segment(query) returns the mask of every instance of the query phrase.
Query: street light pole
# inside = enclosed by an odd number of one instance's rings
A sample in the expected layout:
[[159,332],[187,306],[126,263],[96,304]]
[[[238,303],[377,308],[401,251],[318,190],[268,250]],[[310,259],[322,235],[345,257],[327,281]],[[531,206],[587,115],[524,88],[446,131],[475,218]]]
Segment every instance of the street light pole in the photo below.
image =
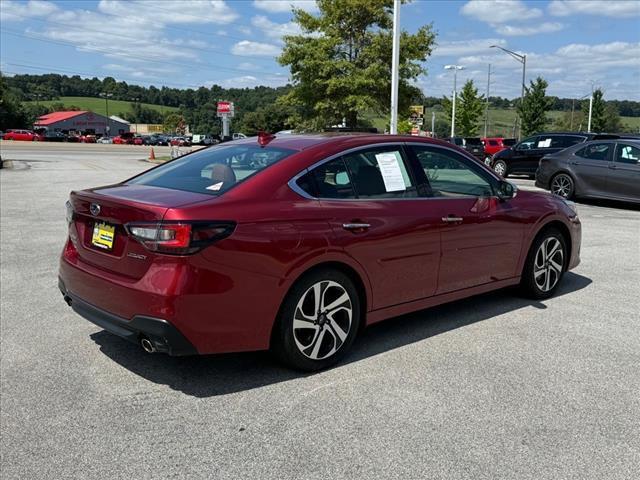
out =
[[400,0],[394,0],[393,21],[392,63],[391,88],[391,110],[390,133],[394,135],[397,134],[398,118],[398,94],[399,72],[399,56],[400,24]]
[[100,96],[105,98],[106,116],[107,118],[105,130],[106,135],[109,136],[110,132],[110,122],[108,106],[108,99],[113,96],[112,95],[112,94],[104,92],[100,93]]
[[484,137],[487,138],[488,128],[488,120],[489,100],[490,90],[491,68],[491,64],[489,64],[488,67],[488,77],[487,84],[486,101],[485,108],[484,131]]
[[452,97],[452,111],[451,134],[452,139],[455,135],[455,120],[456,108],[457,86],[457,70],[463,70],[464,68],[463,66],[455,65],[446,65],[444,68],[447,70],[453,70],[454,72],[453,99]]
[[[517,53],[499,46],[495,45],[491,45],[490,48],[497,48],[503,51],[508,54],[513,58],[520,62],[523,66],[522,71],[521,99],[521,107],[524,102],[525,91],[526,77],[526,55],[521,55]],[[522,136],[522,120],[521,118],[519,133],[519,140]]]

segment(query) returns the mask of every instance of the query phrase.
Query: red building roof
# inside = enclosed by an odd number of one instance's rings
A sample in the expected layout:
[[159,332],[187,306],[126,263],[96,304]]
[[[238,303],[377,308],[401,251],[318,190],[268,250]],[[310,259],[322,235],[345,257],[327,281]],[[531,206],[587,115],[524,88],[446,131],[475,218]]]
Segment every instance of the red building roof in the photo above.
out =
[[34,124],[35,125],[43,126],[50,125],[57,122],[66,120],[82,114],[89,113],[86,111],[59,111],[40,116]]

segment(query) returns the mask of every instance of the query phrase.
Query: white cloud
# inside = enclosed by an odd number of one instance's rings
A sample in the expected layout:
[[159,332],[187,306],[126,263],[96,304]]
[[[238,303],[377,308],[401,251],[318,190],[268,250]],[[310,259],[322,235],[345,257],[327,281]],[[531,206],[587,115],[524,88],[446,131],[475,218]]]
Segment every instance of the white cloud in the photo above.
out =
[[165,24],[201,24],[205,23],[222,24],[227,24],[237,19],[239,15],[222,0],[182,0],[178,2],[159,2],[155,0],[136,0],[132,1],[114,0],[100,0],[98,10],[105,13],[127,17],[132,16],[150,16],[157,22]]
[[267,86],[276,87],[285,85],[288,79],[284,76],[278,75],[271,75],[259,78],[251,75],[245,75],[219,80],[205,82],[205,86],[209,87],[214,84],[215,84],[228,88],[252,88],[258,86]]
[[444,56],[457,56],[479,54],[487,52],[491,45],[496,45],[506,47],[506,41],[502,39],[489,38],[487,39],[475,39],[460,41],[446,41],[438,42],[432,54],[433,57]]
[[249,62],[241,62],[241,63],[237,65],[237,69],[241,70],[252,71],[259,70],[262,68],[261,67],[253,63]]
[[470,0],[460,10],[462,14],[493,25],[514,21],[525,21],[541,17],[543,13],[541,9],[528,7],[520,0]]
[[529,26],[525,26],[524,23],[530,20],[539,19],[543,14],[542,10],[538,8],[530,8],[520,0],[470,0],[460,9],[461,13],[465,15],[487,23],[495,29],[497,33],[508,36],[519,36],[534,35],[542,33],[549,33],[558,31],[564,28],[563,24],[556,22],[537,22],[533,23]]
[[252,25],[261,30],[268,37],[280,41],[283,35],[298,35],[302,33],[302,31],[297,23],[293,22],[289,22],[281,24],[269,20],[266,16],[260,15],[253,17],[251,21]]
[[565,27],[562,23],[554,22],[544,22],[533,26],[524,26],[502,25],[496,26],[496,31],[501,34],[508,36],[522,36],[533,35],[543,33],[552,33],[561,30]]
[[[544,76],[549,83],[548,94],[564,97],[570,97],[590,91],[590,80],[603,85],[606,91],[608,85],[613,85],[613,78],[622,85],[630,84],[629,73],[640,70],[640,43],[611,42],[604,44],[569,44],[558,49],[554,52],[542,53],[527,52],[527,82],[539,75]],[[457,62],[471,70],[484,68],[491,62],[493,73],[492,78],[503,78],[505,82],[500,85],[496,95],[511,97],[519,95],[519,82],[522,66],[501,51],[494,54],[474,55],[458,58]],[[623,91],[621,85],[614,90],[610,91],[609,98],[639,99],[640,93],[637,87]],[[448,84],[441,85],[442,91],[447,91]],[[619,96],[613,98],[614,93]],[[484,76],[486,83],[486,72]]]
[[19,22],[27,20],[34,17],[44,17],[49,15],[58,10],[57,5],[50,1],[38,0],[30,0],[27,2],[8,0],[1,0],[0,9],[0,20],[3,22]]
[[558,16],[572,16],[578,14],[584,14],[623,18],[636,16],[640,16],[640,3],[636,0],[554,0],[548,5],[548,10],[551,15]]
[[253,4],[255,8],[273,13],[290,13],[294,7],[296,8],[305,10],[309,12],[319,11],[315,0],[254,0]]
[[234,55],[243,56],[276,56],[280,54],[281,48],[272,44],[256,42],[245,40],[242,41],[238,42],[232,46],[231,51]]

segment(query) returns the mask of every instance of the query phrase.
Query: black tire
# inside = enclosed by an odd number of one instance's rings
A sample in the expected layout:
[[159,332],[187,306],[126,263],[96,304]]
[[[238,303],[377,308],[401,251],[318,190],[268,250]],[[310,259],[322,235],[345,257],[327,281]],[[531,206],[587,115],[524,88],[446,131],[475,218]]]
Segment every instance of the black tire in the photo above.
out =
[[575,194],[575,183],[572,177],[567,173],[562,172],[555,175],[551,180],[549,186],[550,191],[554,194],[562,197],[568,200],[572,199]]
[[507,163],[502,160],[496,160],[493,166],[494,171],[500,176],[503,178],[507,178],[509,174]]
[[[553,296],[561,282],[563,276],[569,261],[567,245],[563,235],[556,229],[551,227],[545,229],[535,238],[529,251],[527,257],[524,267],[520,285],[522,293],[527,297],[535,299],[545,299]],[[551,251],[557,241],[561,247],[562,253],[561,259],[556,253],[552,258],[553,262],[545,259],[541,262],[540,251],[543,244],[548,241],[547,245]],[[550,281],[546,284],[544,275],[549,275]],[[558,272],[554,265],[560,265],[560,271]],[[543,269],[546,273],[538,274]]]
[[[356,337],[360,326],[360,300],[358,292],[350,278],[342,272],[331,269],[322,269],[310,273],[300,278],[294,285],[283,302],[272,339],[272,351],[280,360],[290,367],[304,371],[315,371],[324,369],[336,363],[347,353]],[[315,295],[318,290],[313,289],[319,283],[321,291],[319,305],[325,305],[325,300],[330,304],[346,294],[349,299],[333,310],[332,322],[327,315],[319,315],[315,312]],[[299,327],[304,322],[309,322],[309,328],[294,328],[294,318],[305,320],[301,323],[296,322]],[[309,313],[315,314],[316,320],[312,322],[309,318]],[[325,357],[325,353],[330,353],[335,347],[336,351]],[[348,313],[350,307],[351,311],[350,319]],[[339,328],[342,334],[337,334]],[[302,312],[297,308],[301,306]]]

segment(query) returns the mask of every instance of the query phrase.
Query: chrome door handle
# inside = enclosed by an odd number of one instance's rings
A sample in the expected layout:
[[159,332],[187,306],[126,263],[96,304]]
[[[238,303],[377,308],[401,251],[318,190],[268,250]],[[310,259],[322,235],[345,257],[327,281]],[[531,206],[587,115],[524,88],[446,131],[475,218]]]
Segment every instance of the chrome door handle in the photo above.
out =
[[442,221],[446,223],[458,223],[463,222],[463,218],[461,217],[450,216],[446,217],[442,217]]
[[366,223],[345,223],[342,225],[345,230],[362,230],[370,228],[371,225]]

